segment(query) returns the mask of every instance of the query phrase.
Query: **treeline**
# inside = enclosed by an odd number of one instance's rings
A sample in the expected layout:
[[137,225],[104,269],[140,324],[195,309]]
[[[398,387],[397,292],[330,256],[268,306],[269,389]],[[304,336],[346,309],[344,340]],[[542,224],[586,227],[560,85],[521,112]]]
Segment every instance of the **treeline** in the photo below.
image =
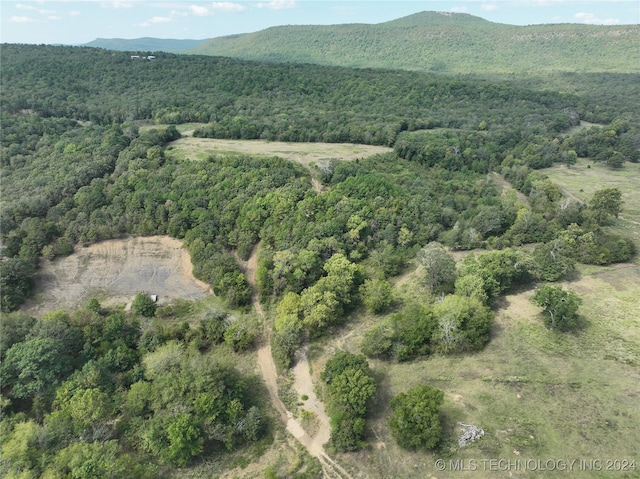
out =
[[[15,195],[2,203],[4,257],[10,258],[1,262],[4,283],[3,310],[11,310],[20,304],[30,288],[30,277],[41,254],[49,259],[72,252],[73,246],[126,235],[168,234],[184,240],[191,253],[195,275],[211,284],[215,292],[236,305],[248,304],[250,291],[230,252],[235,249],[246,260],[257,241],[262,241],[264,253],[261,263],[259,286],[262,297],[279,296],[287,290],[299,292],[325,274],[321,266],[333,255],[340,252],[356,263],[370,257],[388,274],[396,273],[414,245],[432,239],[449,226],[442,218],[440,202],[457,194],[469,199],[494,196],[496,190],[488,184],[477,184],[469,175],[441,170],[432,172],[407,162],[400,169],[393,154],[355,163],[339,162],[328,165],[324,179],[333,186],[326,194],[318,195],[311,191],[308,173],[300,166],[280,159],[218,158],[197,162],[168,159],[162,146],[179,135],[173,127],[139,133],[130,125],[83,128],[71,123],[63,133],[44,135],[37,148],[23,156],[21,164],[9,165],[3,172],[4,180],[10,180]],[[306,255],[304,274],[276,270],[280,257]],[[95,168],[84,181],[66,183],[75,168]],[[7,123],[28,124],[24,116],[7,116]]]
[[146,317],[155,315],[155,302],[151,310],[140,307],[144,302],[137,296],[132,313],[106,310],[93,298],[86,307],[71,313],[59,311],[47,313],[39,321],[19,312],[0,315],[0,372],[3,389],[1,407],[2,453],[0,473],[3,477],[114,477],[155,478],[169,466],[185,466],[198,457],[233,450],[260,440],[268,431],[268,423],[258,396],[259,379],[240,372],[228,362],[219,358],[250,347],[252,339],[248,318],[233,318],[222,310],[207,311],[194,326],[166,321],[186,306],[180,303],[157,310],[162,322]]
[[565,112],[544,119],[545,133],[535,128],[524,128],[520,126],[490,125],[484,121],[479,124],[479,131],[449,130],[426,130],[400,133],[394,145],[397,156],[428,166],[437,165],[450,170],[470,170],[480,173],[499,171],[501,162],[508,157],[514,157],[532,169],[548,168],[557,162],[571,167],[579,157],[588,158],[615,168],[623,167],[626,161],[637,163],[640,159],[640,130],[631,128],[627,120],[617,119],[606,125],[586,128],[566,137],[558,133],[579,124],[581,120],[574,114]]
[[[555,281],[568,278],[574,271],[577,263],[603,264],[627,260],[635,254],[636,248],[630,240],[606,233],[592,223],[581,226],[572,224],[556,232],[548,241],[541,237],[531,253],[520,249],[509,248],[468,255],[457,268],[452,256],[439,243],[430,243],[418,253],[417,259],[422,268],[422,275],[419,279],[431,292],[431,301],[409,302],[400,306],[396,312],[386,317],[364,334],[361,346],[363,353],[370,357],[404,361],[434,353],[460,353],[478,351],[489,342],[493,314],[489,308],[495,299],[515,287],[531,284],[535,281]],[[597,192],[584,214],[603,223],[620,211],[621,195],[618,189],[604,189]],[[529,212],[521,211],[531,219]],[[381,308],[373,313],[385,312]],[[381,297],[379,289],[375,296]],[[367,304],[366,295],[362,300]]]

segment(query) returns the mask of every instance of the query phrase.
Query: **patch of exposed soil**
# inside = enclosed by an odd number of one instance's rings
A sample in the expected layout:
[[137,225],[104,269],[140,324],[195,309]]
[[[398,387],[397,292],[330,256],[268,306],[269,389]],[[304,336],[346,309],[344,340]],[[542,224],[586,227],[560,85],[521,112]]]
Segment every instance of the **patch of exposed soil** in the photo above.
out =
[[72,255],[52,261],[42,260],[36,279],[35,300],[28,301],[23,308],[30,314],[39,316],[48,311],[59,309],[73,309],[83,305],[92,297],[97,297],[103,305],[129,303],[138,291],[157,295],[160,304],[179,298],[196,299],[212,294],[209,286],[193,277],[190,256],[179,240],[164,236],[134,237],[97,243],[84,248],[79,246]]

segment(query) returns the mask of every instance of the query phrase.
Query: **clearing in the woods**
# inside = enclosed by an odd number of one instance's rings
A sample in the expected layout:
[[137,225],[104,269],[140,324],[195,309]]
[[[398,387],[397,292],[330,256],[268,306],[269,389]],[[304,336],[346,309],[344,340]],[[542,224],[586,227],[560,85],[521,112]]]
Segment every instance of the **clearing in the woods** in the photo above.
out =
[[35,298],[27,302],[23,309],[36,316],[48,311],[59,309],[71,310],[85,305],[90,298],[95,297],[105,306],[130,303],[138,292],[157,295],[160,305],[176,299],[200,299],[212,293],[209,286],[193,277],[191,260],[188,251],[182,247],[182,242],[167,236],[135,237],[100,242],[86,247],[78,247],[72,255],[51,261],[43,259],[36,277]]

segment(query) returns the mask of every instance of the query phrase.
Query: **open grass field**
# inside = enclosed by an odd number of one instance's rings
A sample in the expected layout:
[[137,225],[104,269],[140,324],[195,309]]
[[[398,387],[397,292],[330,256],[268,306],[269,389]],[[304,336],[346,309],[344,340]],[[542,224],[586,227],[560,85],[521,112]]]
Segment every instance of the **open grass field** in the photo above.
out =
[[260,140],[230,140],[199,138],[186,136],[172,143],[166,154],[182,159],[203,160],[213,155],[242,154],[255,156],[278,157],[295,161],[307,167],[320,161],[333,159],[348,160],[354,160],[358,158],[365,158],[376,154],[392,152],[391,148],[378,146],[335,143],[297,143],[275,142]]
[[[529,302],[533,289],[519,291],[501,298],[495,306],[496,317],[490,344],[480,353],[457,356],[436,356],[407,363],[370,361],[379,386],[369,430],[369,448],[357,454],[338,456],[341,463],[364,478],[442,478],[545,477],[636,478],[639,470],[606,470],[607,460],[640,461],[637,445],[640,441],[640,303],[640,266],[623,264],[609,267],[581,267],[574,280],[564,283],[583,297],[581,329],[571,335],[547,331],[538,315],[539,309]],[[397,447],[386,423],[391,414],[389,403],[391,397],[420,384],[429,384],[446,392],[442,414],[445,436],[444,444],[436,452],[408,452]],[[343,338],[317,346],[315,370],[337,346],[358,353],[363,332],[379,319],[364,316],[343,331]],[[471,446],[459,448],[456,440],[461,430],[457,422],[476,425],[486,430],[486,436]],[[409,281],[396,290],[400,297],[419,297],[423,289],[414,281]],[[562,460],[573,463],[573,471],[549,470],[554,463],[559,468]],[[444,459],[444,471],[437,468],[437,459]],[[468,471],[455,470],[464,466]]]
[[[568,168],[563,165],[556,165],[541,171],[550,177],[552,181],[560,186],[566,195],[587,202],[591,200],[595,191],[604,188],[618,188],[622,191],[623,210],[620,216],[613,224],[611,228],[613,231],[631,238],[640,246],[640,164],[626,162],[623,168],[614,170],[604,165],[580,158],[575,166]],[[636,264],[640,264],[638,259],[636,257]]]
[[166,154],[170,157],[182,160],[205,160],[212,156],[219,155],[249,155],[253,157],[277,157],[296,162],[307,168],[311,175],[311,185],[318,194],[327,189],[321,185],[318,177],[318,171],[315,167],[326,161],[333,160],[350,161],[375,155],[392,152],[393,148],[358,144],[334,143],[298,143],[276,142],[261,140],[234,140],[199,138],[190,137],[196,124],[189,124],[178,130],[185,136],[173,142],[167,149]]

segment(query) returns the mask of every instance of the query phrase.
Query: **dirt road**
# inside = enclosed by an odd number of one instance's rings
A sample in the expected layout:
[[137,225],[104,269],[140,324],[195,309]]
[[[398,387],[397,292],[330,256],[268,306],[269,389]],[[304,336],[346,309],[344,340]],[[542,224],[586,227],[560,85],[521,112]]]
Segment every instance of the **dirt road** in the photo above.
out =
[[[304,401],[304,408],[312,412],[318,421],[318,426],[313,436],[309,435],[284,404],[278,396],[277,371],[271,352],[269,337],[269,329],[265,326],[265,338],[264,342],[258,351],[258,365],[273,404],[289,432],[304,446],[311,455],[319,459],[322,467],[324,477],[328,479],[353,479],[348,472],[327,455],[323,446],[330,438],[330,421],[325,411],[322,403],[315,394],[309,368],[306,352],[302,349],[296,356],[296,363],[293,369],[294,381],[293,387],[300,398],[307,395],[308,399]],[[248,262],[240,262],[245,271],[249,283],[252,289],[252,304],[259,315],[264,316],[263,308],[259,303],[256,284],[257,254],[258,245],[253,250]]]

